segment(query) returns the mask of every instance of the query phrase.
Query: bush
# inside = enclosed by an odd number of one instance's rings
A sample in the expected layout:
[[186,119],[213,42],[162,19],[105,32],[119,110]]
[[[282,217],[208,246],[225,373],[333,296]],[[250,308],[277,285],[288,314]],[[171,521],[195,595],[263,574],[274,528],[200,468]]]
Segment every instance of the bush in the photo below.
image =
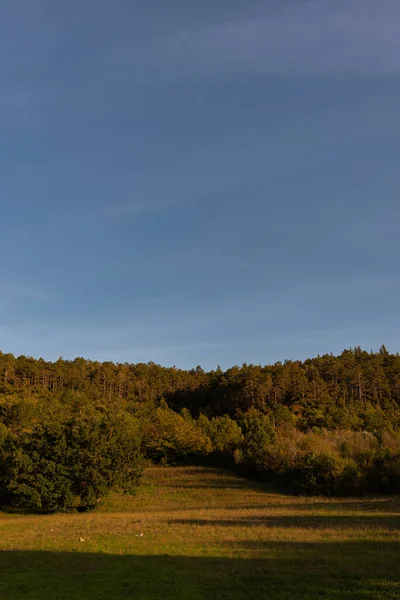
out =
[[299,457],[296,465],[292,472],[292,485],[294,493],[309,495],[332,495],[336,490],[336,480],[343,468],[339,457],[330,454],[324,453],[319,454],[312,452]]
[[269,469],[269,451],[275,440],[276,435],[269,418],[258,410],[252,409],[242,415],[239,422],[243,432],[244,440],[241,448],[236,451],[234,457],[242,472],[247,475],[259,478],[263,476]]
[[199,427],[206,433],[212,442],[213,452],[224,457],[232,457],[235,451],[243,442],[243,435],[240,426],[232,419],[226,415],[219,417],[215,417],[210,420],[204,415],[200,415],[198,422]]
[[0,502],[3,503],[7,502],[9,496],[8,485],[10,465],[9,467],[11,453],[13,448],[13,436],[6,426],[0,422]]
[[353,459],[343,459],[342,471],[338,476],[336,482],[336,492],[338,495],[351,496],[357,495],[365,491],[365,475],[359,464]]
[[185,410],[180,414],[176,413],[169,408],[165,402],[156,410],[150,426],[147,429],[146,438],[144,442],[146,456],[157,462],[168,464],[189,464],[195,462],[201,457],[208,455],[212,450],[212,444],[210,439],[206,433],[199,427],[197,423],[190,415],[189,411]]
[[28,508],[49,511],[70,509],[75,506],[82,509],[93,508],[101,496],[106,494],[113,486],[119,486],[130,491],[139,481],[142,471],[140,445],[136,423],[129,415],[107,414],[93,412],[85,415],[76,415],[64,422],[38,425],[30,432],[25,433],[20,440],[18,449],[13,453],[7,489],[12,493],[14,503]]
[[373,462],[367,471],[367,484],[369,489],[375,493],[388,494],[396,494],[400,493],[400,454],[394,454],[388,450],[384,450],[376,454]]

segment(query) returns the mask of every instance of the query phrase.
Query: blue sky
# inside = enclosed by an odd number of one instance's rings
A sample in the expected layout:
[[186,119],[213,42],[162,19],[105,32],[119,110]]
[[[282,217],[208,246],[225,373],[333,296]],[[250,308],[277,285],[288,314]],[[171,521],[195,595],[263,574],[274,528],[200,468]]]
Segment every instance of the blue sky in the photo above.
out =
[[3,0],[0,30],[0,347],[3,351],[51,359],[83,356],[93,359],[211,368],[305,357],[358,345],[374,350],[385,344],[391,352],[400,350],[400,280],[399,276],[400,220],[400,2],[396,0],[228,0],[192,2],[185,0],[69,0]]

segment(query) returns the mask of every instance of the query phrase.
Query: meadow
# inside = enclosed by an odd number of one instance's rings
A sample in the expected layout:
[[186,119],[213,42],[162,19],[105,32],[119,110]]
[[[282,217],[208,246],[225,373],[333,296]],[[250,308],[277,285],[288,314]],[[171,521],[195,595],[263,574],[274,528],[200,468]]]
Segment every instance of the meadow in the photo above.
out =
[[95,511],[80,514],[30,515],[11,512],[0,512],[0,598],[16,600],[101,600],[134,598],[138,600],[263,599],[344,599],[400,598],[400,497],[385,498],[339,499],[293,497],[275,493],[263,484],[247,481],[226,470],[191,467],[148,467],[140,491],[134,495],[110,494]]

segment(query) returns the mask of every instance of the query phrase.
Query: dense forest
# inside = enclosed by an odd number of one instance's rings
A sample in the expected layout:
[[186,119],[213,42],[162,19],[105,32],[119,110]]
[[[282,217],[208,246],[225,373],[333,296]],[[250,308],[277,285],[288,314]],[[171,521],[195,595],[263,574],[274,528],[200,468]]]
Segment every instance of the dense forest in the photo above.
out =
[[190,370],[167,368],[154,364],[102,363],[79,358],[71,361],[60,359],[54,362],[0,353],[0,502],[5,505],[45,510],[92,508],[112,487],[132,493],[139,483],[144,459],[170,464],[195,463],[231,466],[248,476],[261,479],[298,494],[327,494],[400,493],[400,355],[390,354],[383,345],[377,353],[365,351],[358,347],[344,351],[340,356],[326,355],[302,361],[287,361],[266,366],[246,365],[206,372],[200,367]]

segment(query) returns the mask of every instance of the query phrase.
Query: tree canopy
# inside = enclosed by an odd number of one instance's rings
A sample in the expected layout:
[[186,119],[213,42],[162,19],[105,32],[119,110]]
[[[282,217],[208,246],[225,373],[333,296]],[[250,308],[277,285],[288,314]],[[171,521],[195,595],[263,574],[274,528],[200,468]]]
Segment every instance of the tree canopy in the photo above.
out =
[[301,361],[286,361],[264,366],[247,364],[206,372],[199,367],[189,370],[162,367],[153,363],[127,364],[104,363],[83,359],[49,361],[0,353],[0,494],[4,501],[44,510],[92,507],[110,488],[133,489],[140,479],[142,455],[151,460],[172,464],[202,461],[229,464],[247,474],[276,481],[300,493],[356,493],[366,491],[386,492],[400,490],[400,355],[389,353],[383,345],[379,352],[368,352],[358,347],[344,351],[338,356],[328,354]]

